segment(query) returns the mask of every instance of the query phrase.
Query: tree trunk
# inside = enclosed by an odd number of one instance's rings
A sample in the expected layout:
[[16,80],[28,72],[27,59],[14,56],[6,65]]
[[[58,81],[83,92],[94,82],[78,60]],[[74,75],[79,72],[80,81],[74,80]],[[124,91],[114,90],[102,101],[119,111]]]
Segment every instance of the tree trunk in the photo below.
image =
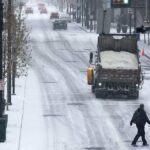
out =
[[11,0],[8,0],[8,54],[6,55],[8,55],[7,59],[8,57],[7,63],[8,61],[7,66],[7,103],[11,105],[12,104],[11,99],[11,69],[12,71],[11,62],[11,47],[12,49],[11,42],[11,38],[12,40],[11,35],[11,27],[12,21],[11,23],[12,18],[11,20],[12,16],[11,17],[12,13],[12,7],[11,9],[12,5]]
[[12,86],[13,90],[12,88],[13,94],[13,95],[17,95],[15,93],[15,84],[16,70],[16,62],[13,62],[12,71]]

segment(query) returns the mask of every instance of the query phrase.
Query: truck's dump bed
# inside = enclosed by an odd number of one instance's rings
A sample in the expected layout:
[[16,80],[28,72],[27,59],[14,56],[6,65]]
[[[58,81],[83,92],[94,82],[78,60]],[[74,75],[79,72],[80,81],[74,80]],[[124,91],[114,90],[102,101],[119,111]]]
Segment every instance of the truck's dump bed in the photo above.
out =
[[137,41],[135,36],[122,36],[124,37],[119,36],[115,36],[115,39],[114,36],[107,35],[103,35],[98,38],[98,46],[100,51],[99,51],[100,56],[100,60],[102,67],[102,68],[107,69],[125,69],[129,70],[129,69],[133,70],[137,70],[138,68],[138,62]]
[[101,51],[109,50],[118,51],[118,52],[121,51],[125,51],[133,53],[135,53],[136,55],[137,51],[137,41],[135,36],[129,36],[123,37],[121,38],[120,36],[116,36],[116,38],[112,37],[114,36],[107,35],[103,35],[105,36],[99,36],[98,41],[98,47],[99,47]]
[[123,51],[118,52],[114,51],[110,51],[110,50],[108,51],[104,51],[100,52],[100,56],[102,68],[107,69],[129,69],[134,70],[138,69],[138,65],[137,56],[134,54],[129,52]]

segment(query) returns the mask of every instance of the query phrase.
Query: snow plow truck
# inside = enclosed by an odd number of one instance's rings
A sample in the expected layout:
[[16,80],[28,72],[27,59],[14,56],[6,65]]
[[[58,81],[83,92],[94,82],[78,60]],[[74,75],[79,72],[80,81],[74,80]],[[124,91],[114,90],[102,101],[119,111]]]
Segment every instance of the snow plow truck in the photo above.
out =
[[137,40],[136,35],[126,34],[103,34],[98,37],[97,51],[96,51],[94,55],[92,51],[90,54],[90,64],[87,71],[87,76],[88,84],[91,85],[91,89],[93,93],[95,93],[96,98],[106,98],[107,96],[122,95],[126,96],[126,98],[131,99],[137,99],[139,96],[139,91],[142,87],[143,79],[143,74],[141,68],[139,57],[139,51],[137,45]]

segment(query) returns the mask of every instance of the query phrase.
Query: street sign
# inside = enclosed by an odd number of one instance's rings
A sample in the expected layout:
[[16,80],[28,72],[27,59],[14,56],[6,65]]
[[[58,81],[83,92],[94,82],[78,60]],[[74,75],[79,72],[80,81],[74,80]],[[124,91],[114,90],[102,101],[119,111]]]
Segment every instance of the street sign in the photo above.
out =
[[111,0],[111,8],[126,8],[131,7],[131,0]]
[[4,89],[4,84],[5,86],[4,80],[0,80],[0,91],[3,91]]

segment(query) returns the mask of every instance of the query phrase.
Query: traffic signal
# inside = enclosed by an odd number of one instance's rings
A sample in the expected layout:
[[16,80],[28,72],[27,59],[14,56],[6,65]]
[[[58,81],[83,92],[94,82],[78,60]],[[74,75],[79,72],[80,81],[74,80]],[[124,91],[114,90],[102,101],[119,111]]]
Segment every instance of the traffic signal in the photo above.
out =
[[131,6],[131,0],[111,0],[111,7],[114,8],[127,8]]

